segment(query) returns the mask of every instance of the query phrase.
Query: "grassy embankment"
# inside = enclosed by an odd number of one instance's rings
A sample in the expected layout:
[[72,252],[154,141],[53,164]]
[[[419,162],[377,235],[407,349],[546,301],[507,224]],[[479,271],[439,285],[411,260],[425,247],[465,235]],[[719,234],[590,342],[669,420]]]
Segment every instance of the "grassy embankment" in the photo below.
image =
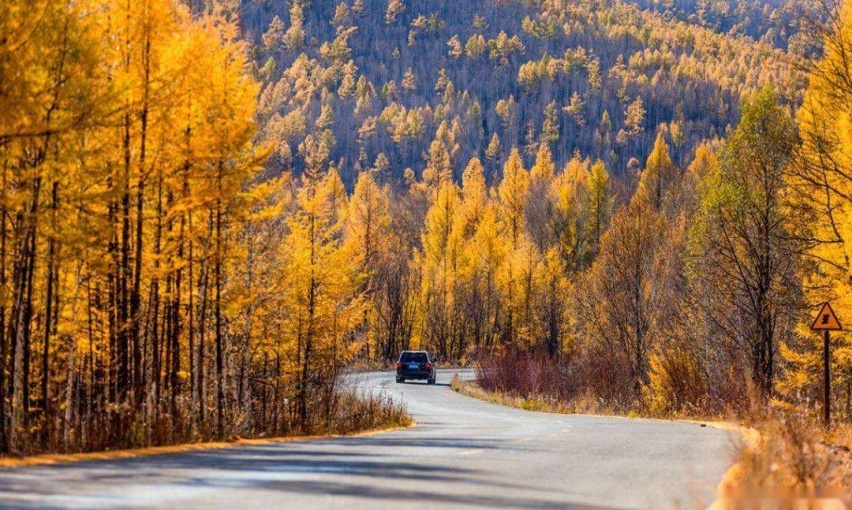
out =
[[310,431],[302,432],[295,431],[291,434],[279,437],[235,437],[222,441],[212,441],[155,446],[140,448],[99,451],[77,452],[8,457],[0,456],[0,469],[86,461],[123,459],[189,452],[199,450],[210,450],[252,445],[276,443],[325,437],[357,436],[412,426],[413,422],[404,403],[397,402],[384,395],[377,395],[367,391],[347,390],[341,391],[336,400],[336,405],[329,416]]

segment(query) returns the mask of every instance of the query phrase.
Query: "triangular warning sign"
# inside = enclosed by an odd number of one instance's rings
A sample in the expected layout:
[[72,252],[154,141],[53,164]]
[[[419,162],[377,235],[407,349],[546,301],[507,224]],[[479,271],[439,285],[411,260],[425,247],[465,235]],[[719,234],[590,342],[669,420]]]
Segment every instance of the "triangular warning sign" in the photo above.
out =
[[837,331],[843,329],[838,319],[829,303],[825,303],[822,307],[812,326],[812,330],[823,331]]

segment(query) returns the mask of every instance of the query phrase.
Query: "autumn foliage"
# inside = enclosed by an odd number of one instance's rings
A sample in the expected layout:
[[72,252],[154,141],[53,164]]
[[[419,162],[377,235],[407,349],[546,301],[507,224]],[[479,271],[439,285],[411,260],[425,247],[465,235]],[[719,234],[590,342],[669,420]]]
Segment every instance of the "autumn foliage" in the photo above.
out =
[[4,2],[0,9],[4,36],[0,51],[0,194],[0,454],[103,449],[232,437],[338,431],[405,422],[404,409],[383,399],[353,397],[336,386],[341,367],[360,350],[353,341],[367,311],[361,268],[373,253],[357,242],[359,223],[352,221],[352,235],[346,235],[348,197],[335,170],[329,168],[319,144],[304,143],[315,157],[299,183],[288,175],[265,176],[263,166],[273,147],[256,141],[259,83],[250,70],[248,50],[232,13],[223,8],[194,11],[173,0],[44,2]]
[[[806,328],[813,305],[831,300],[842,319],[852,322],[849,297],[850,149],[849,9],[826,13],[822,46],[782,8],[726,29],[730,17],[712,9],[695,21],[672,5],[672,20],[642,2],[488,1],[494,12],[448,17],[449,3],[398,0],[272,4],[227,2],[11,0],[0,8],[0,454],[88,450],[234,437],[340,431],[406,422],[403,408],[381,397],[352,394],[341,376],[353,361],[391,363],[404,348],[428,348],[441,364],[477,362],[482,384],[492,391],[546,398],[580,409],[673,416],[741,413],[753,392],[765,403],[813,414],[820,408],[816,337]],[[852,418],[852,375],[848,334],[835,336],[837,418]],[[767,31],[778,23],[791,28],[789,38]]]

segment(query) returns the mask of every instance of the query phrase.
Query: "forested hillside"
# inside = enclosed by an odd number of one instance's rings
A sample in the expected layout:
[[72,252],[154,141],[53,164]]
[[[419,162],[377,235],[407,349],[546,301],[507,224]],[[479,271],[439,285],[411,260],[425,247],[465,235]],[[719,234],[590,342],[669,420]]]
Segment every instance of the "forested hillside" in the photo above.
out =
[[819,50],[820,44],[813,36],[812,25],[824,23],[826,14],[823,3],[804,0],[726,0],[713,2],[705,0],[637,0],[632,2],[641,7],[658,13],[664,17],[688,22],[733,36],[746,36],[759,41],[803,55]]
[[[265,137],[282,142],[269,166],[276,171],[304,168],[306,136],[322,141],[345,181],[351,185],[360,169],[379,168],[384,180],[401,180],[408,167],[419,177],[426,167],[449,166],[457,180],[470,157],[482,159],[490,182],[516,145],[529,165],[541,141],[549,145],[560,168],[578,151],[584,157],[602,160],[619,179],[638,170],[659,131],[668,133],[675,163],[686,164],[700,141],[724,136],[739,117],[739,97],[772,82],[780,96],[793,105],[800,100],[804,79],[791,66],[807,45],[792,42],[789,55],[782,25],[797,20],[795,7],[761,9],[768,19],[757,18],[742,30],[730,27],[729,18],[747,19],[737,12],[725,17],[712,9],[679,5],[676,10],[681,16],[641,9],[641,3],[598,1],[507,1],[459,2],[436,0],[360,0],[356,2],[307,1],[283,2],[270,0],[243,3],[240,16],[247,36],[255,43],[254,55],[265,83],[259,108]],[[794,26],[788,28],[791,36],[800,37]],[[749,12],[760,7],[752,2]]]

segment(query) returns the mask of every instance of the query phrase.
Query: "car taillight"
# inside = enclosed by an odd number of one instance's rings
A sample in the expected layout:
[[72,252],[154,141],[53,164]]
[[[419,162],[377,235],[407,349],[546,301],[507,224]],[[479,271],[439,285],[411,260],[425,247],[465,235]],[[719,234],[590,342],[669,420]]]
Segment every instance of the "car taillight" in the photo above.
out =
[[432,368],[432,364],[427,362],[425,365],[426,370],[427,369],[431,369]]
[[402,367],[402,363],[401,362],[397,362],[396,364],[396,368],[399,369]]

